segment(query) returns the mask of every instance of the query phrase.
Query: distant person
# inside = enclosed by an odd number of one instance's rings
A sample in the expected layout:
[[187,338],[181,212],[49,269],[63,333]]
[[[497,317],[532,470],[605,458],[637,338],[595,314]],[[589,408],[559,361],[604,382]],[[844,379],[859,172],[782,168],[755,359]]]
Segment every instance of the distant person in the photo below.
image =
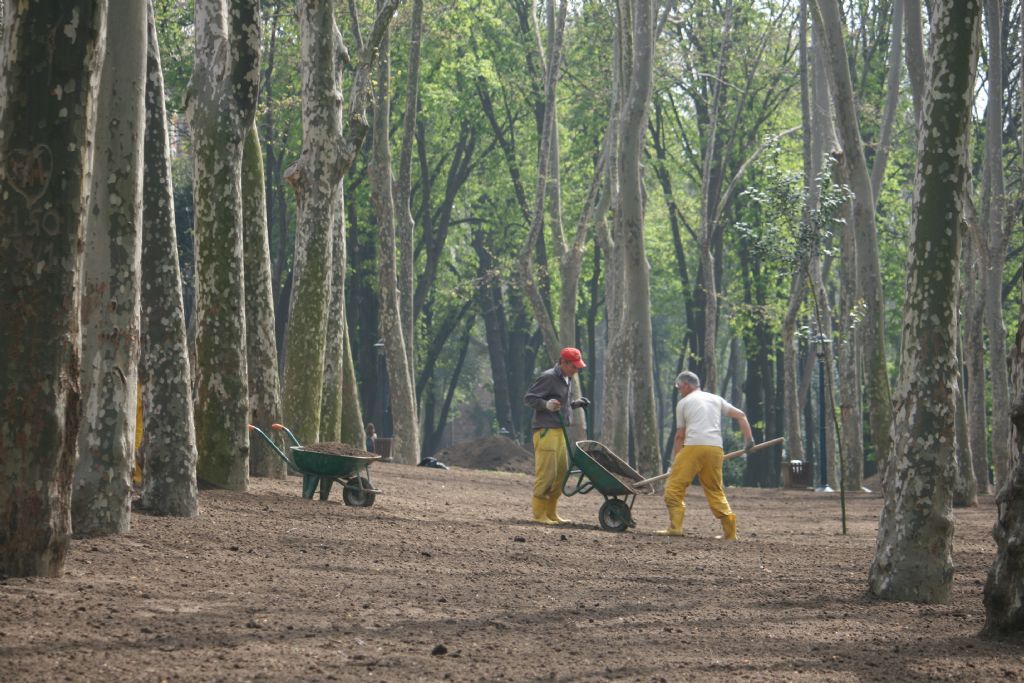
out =
[[372,423],[368,423],[365,428],[366,436],[366,441],[365,450],[371,453],[376,453],[376,447],[377,437],[374,424]]
[[[569,399],[571,380],[574,375],[586,366],[578,348],[566,347],[560,353],[558,364],[539,375],[524,397],[524,402],[535,411],[532,422],[535,459],[535,479],[532,502],[533,520],[543,524],[560,524],[568,521],[558,516],[556,509],[568,467],[568,455],[559,415],[561,414],[565,425],[570,423]],[[571,402],[571,408],[583,407],[591,403],[585,397]]]
[[677,429],[673,446],[674,459],[666,485],[664,496],[670,520],[670,527],[656,534],[671,536],[682,536],[685,510],[685,494],[695,475],[698,475],[711,511],[722,524],[724,540],[736,540],[736,518],[731,509],[724,492],[722,468],[724,455],[721,428],[722,415],[726,415],[739,423],[745,442],[745,451],[749,453],[754,445],[751,427],[744,413],[719,396],[701,390],[699,376],[689,371],[680,373],[676,379],[676,387],[682,396],[676,407]]

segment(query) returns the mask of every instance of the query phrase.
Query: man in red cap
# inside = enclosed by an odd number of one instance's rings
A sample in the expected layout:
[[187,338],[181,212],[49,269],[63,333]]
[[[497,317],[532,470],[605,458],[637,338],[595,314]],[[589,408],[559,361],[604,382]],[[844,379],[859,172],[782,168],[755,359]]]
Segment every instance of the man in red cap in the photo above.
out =
[[554,367],[541,373],[525,395],[524,402],[535,411],[532,422],[535,457],[535,479],[532,503],[533,520],[543,524],[559,524],[569,521],[557,516],[556,507],[568,467],[568,457],[559,414],[566,425],[570,423],[570,408],[586,407],[590,403],[588,399],[582,398],[569,402],[571,379],[581,369],[586,367],[579,349],[568,347],[561,350],[558,362]]

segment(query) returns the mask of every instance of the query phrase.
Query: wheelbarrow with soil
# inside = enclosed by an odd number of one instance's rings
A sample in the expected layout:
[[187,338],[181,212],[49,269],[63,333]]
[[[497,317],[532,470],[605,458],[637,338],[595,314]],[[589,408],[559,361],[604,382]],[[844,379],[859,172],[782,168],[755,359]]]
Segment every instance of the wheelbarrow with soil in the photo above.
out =
[[[569,456],[569,465],[562,487],[562,493],[566,496],[588,493],[595,490],[603,496],[605,501],[599,509],[598,520],[601,528],[608,531],[621,532],[635,525],[631,512],[636,495],[654,493],[655,489],[651,484],[643,482],[643,476],[632,468],[608,448],[597,441],[583,440],[571,444],[564,422],[562,428]],[[574,476],[575,484],[569,483]]]
[[303,477],[302,496],[310,500],[319,487],[319,500],[327,500],[334,483],[342,485],[342,499],[347,506],[366,507],[372,506],[379,491],[372,486],[369,474],[369,465],[382,457],[342,443],[326,442],[303,446],[288,428],[276,423],[270,427],[286,434],[294,444],[287,449],[290,455],[280,449],[271,437],[254,425],[249,425],[250,432],[258,433],[290,468],[300,473]]

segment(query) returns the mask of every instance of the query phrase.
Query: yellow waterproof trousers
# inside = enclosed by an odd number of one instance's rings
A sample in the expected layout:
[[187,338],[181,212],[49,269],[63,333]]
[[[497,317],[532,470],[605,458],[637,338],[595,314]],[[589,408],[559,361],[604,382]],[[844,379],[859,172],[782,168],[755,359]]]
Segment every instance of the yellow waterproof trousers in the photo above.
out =
[[561,430],[553,428],[533,430],[533,441],[535,456],[535,481],[532,497],[554,503],[562,495],[562,487],[568,466],[568,459],[565,439]]
[[722,472],[724,451],[720,446],[684,446],[676,455],[665,487],[664,499],[669,510],[676,509],[685,510],[685,494],[695,475],[699,476],[708,504],[714,516],[720,520],[735,519],[724,491]]

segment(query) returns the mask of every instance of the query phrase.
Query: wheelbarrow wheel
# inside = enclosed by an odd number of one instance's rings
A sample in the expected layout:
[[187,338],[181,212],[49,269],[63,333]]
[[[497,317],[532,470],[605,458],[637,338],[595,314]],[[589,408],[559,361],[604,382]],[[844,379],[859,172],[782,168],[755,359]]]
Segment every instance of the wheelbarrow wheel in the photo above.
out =
[[608,499],[601,507],[599,511],[599,521],[601,528],[607,531],[618,532],[623,532],[631,525],[631,515],[629,507],[624,501],[617,499]]
[[342,493],[343,500],[346,505],[357,507],[367,507],[372,506],[375,500],[375,494],[368,479],[364,477],[359,477],[348,480],[343,488]]

